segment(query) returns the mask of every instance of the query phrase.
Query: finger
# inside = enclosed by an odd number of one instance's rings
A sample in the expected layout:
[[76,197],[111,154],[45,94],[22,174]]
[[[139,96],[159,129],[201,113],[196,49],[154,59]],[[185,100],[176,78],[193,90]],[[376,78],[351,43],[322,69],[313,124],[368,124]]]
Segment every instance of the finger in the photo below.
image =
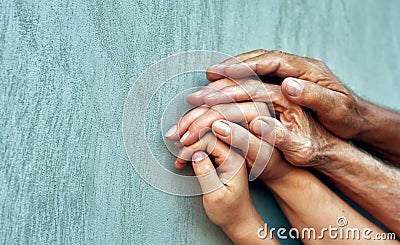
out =
[[179,150],[176,161],[174,165],[176,169],[180,170],[186,167],[187,163],[191,158],[194,152],[199,151],[204,151],[208,152],[214,156],[217,164],[220,165],[225,160],[227,153],[229,149],[225,144],[220,141],[218,141],[216,137],[211,133],[207,133],[196,142],[189,146],[185,146]]
[[332,110],[343,106],[341,102],[341,98],[342,94],[321,86],[312,82],[307,81],[290,77],[285,79],[282,84],[282,92],[288,100],[296,104],[305,106],[316,112],[328,113]]
[[289,157],[289,161],[294,157],[299,157],[296,159],[303,159],[302,154],[308,156],[312,152],[303,152],[310,149],[311,141],[307,138],[303,138],[296,134],[288,130],[281,122],[274,118],[262,116],[254,119],[250,124],[250,131],[263,140],[281,150],[285,155],[285,157]]
[[210,83],[205,87],[198,91],[187,96],[187,102],[193,105],[198,106],[203,105],[204,103],[204,97],[225,87],[228,86],[232,85],[237,84],[237,82],[231,79],[227,78],[224,78],[219,80],[212,83]]
[[192,122],[203,114],[209,110],[209,107],[199,107],[194,109],[189,112],[179,120],[177,124],[173,125],[165,134],[165,137],[170,140],[179,140],[180,137],[185,133]]
[[224,186],[219,177],[211,161],[205,152],[201,151],[198,151],[193,154],[192,158],[193,164],[193,169],[196,175],[201,187],[203,193],[206,193]]
[[261,55],[245,60],[241,63],[229,65],[224,71],[228,77],[237,78],[245,77],[253,75],[255,73],[258,75],[267,75],[272,74],[282,78],[289,77],[289,76],[302,78],[300,77],[307,71],[315,69],[315,65],[310,62],[309,59],[279,51],[268,51]]
[[268,105],[264,103],[256,102],[246,102],[242,103],[235,103],[218,105],[211,107],[211,109],[202,115],[192,122],[188,129],[184,134],[181,139],[181,143],[185,145],[189,145],[195,142],[205,133],[204,129],[210,128],[212,123],[217,120],[223,119],[234,122],[247,124],[254,118],[261,115],[269,115]]
[[250,100],[256,102],[272,103],[273,109],[276,113],[280,113],[286,111],[290,107],[291,103],[282,93],[281,86],[273,84],[264,83],[258,80],[248,80],[237,85],[228,86],[216,92],[211,94],[204,97],[204,100],[207,105],[212,106],[219,104],[247,101]]
[[184,169],[182,168],[186,167],[187,163],[191,158],[195,151],[202,151],[213,152],[216,154],[220,153],[218,151],[219,147],[216,151],[215,147],[217,140],[211,133],[209,133],[203,136],[203,137],[193,144],[189,146],[185,146],[180,149],[178,153],[177,158],[174,164],[174,167],[179,170]]
[[290,135],[288,130],[275,118],[261,116],[256,118],[251,122],[249,127],[250,131],[272,146],[274,146],[283,151],[285,150],[285,145],[290,139]]
[[[234,123],[224,120],[220,120],[214,122],[212,126],[213,131],[216,136],[224,142],[241,150],[243,154],[246,158],[250,164],[251,170],[249,175],[251,180],[255,179],[263,172],[270,160],[271,155],[274,149],[274,147],[267,143],[261,140],[244,128]],[[276,159],[272,159],[273,161]]]
[[241,62],[250,58],[258,56],[266,52],[265,50],[259,49],[260,50],[255,50],[237,55],[237,56],[230,58],[224,61],[219,64],[209,67],[206,72],[207,79],[212,82],[213,81],[220,79],[226,76],[225,72],[225,68],[231,64],[235,64]]
[[194,153],[200,151],[205,151],[212,155],[213,155],[216,164],[218,165],[217,172],[222,183],[227,184],[235,175],[238,171],[240,172],[244,162],[244,158],[239,154],[233,150],[227,145],[221,141],[216,138],[212,133],[208,133],[199,140],[199,141],[192,145],[183,148],[178,154],[177,162],[175,163],[175,167],[178,167],[182,165],[186,165],[186,162],[192,158]]
[[178,148],[182,148],[184,146],[178,141],[174,141],[176,142],[173,142],[174,147]]
[[276,85],[268,84],[262,82],[258,80],[248,80],[240,84],[231,85],[224,88],[220,90],[210,94],[204,97],[204,101],[207,105],[212,106],[218,104],[246,101],[249,100],[261,102],[271,102],[271,98],[273,98],[279,102],[281,91],[280,86]]

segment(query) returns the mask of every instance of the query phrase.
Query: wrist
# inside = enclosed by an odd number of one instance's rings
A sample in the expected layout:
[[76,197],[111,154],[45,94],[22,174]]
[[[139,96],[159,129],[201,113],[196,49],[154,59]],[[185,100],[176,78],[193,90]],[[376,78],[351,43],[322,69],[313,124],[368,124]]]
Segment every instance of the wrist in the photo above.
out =
[[258,229],[264,227],[264,222],[258,213],[252,203],[248,213],[248,214],[241,218],[236,219],[235,221],[230,224],[225,226],[221,226],[222,229],[235,244],[245,244],[250,242],[248,241],[255,241],[255,239],[258,239],[257,234]]
[[321,172],[329,172],[335,169],[341,169],[343,164],[347,164],[351,162],[353,158],[357,156],[356,148],[349,143],[345,141],[341,140],[339,140],[333,144],[326,156],[329,160],[330,161],[326,164],[315,165],[313,168]]
[[375,105],[359,97],[356,97],[356,110],[358,115],[358,119],[356,120],[355,121],[355,130],[356,128],[354,135],[350,138],[351,140],[362,141],[363,138],[374,130],[375,130],[377,125],[379,125],[379,123],[377,123],[378,118],[376,117],[380,114],[377,114],[375,108],[376,110]]
[[299,180],[300,180],[304,179],[305,175],[309,173],[308,171],[304,169],[299,167],[292,166],[291,170],[281,177],[275,179],[263,180],[264,185],[265,185],[274,193],[278,193],[283,192],[284,189],[292,189],[299,184]]

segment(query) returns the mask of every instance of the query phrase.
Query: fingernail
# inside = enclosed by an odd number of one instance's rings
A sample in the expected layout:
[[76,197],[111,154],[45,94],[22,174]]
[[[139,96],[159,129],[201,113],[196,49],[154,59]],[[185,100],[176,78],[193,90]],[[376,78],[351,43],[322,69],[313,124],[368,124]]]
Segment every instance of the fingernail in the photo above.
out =
[[200,90],[194,93],[190,94],[191,95],[195,96],[199,96],[204,93],[204,92],[203,88],[202,90]]
[[181,138],[180,141],[182,143],[189,137],[190,133],[188,130]]
[[205,152],[199,151],[197,152],[195,152],[192,157],[192,161],[195,163],[197,163],[201,161],[207,157],[207,154]]
[[206,96],[207,98],[211,98],[216,96],[221,93],[217,92],[213,92],[215,93],[212,93]]
[[286,91],[290,96],[296,96],[300,95],[302,88],[300,84],[296,81],[292,79],[291,79],[287,82]]
[[269,129],[269,124],[260,119],[256,121],[255,121],[252,128],[253,129],[253,133],[259,136],[262,136],[266,134],[266,133]]
[[229,125],[223,121],[217,121],[213,123],[213,128],[216,133],[221,135],[225,137],[229,136],[231,132],[231,129]]
[[174,135],[177,131],[178,128],[177,125],[175,125],[171,127],[165,134],[166,137],[170,137]]

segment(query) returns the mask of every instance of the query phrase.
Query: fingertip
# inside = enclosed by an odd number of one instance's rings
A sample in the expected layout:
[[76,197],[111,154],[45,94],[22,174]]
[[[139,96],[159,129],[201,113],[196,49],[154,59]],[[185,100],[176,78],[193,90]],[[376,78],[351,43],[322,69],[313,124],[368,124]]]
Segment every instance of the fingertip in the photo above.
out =
[[174,125],[169,129],[167,131],[165,134],[165,137],[170,140],[172,140],[176,138],[177,136],[178,131],[178,127],[176,124]]
[[202,151],[198,151],[193,154],[192,159],[193,165],[193,169],[197,177],[198,176],[206,175],[215,170],[215,169],[210,159],[206,153]]
[[229,136],[230,136],[231,132],[231,127],[228,121],[224,120],[218,120],[212,123],[212,129],[215,135],[225,138]]
[[198,151],[194,153],[192,157],[192,159],[193,163],[197,164],[199,163],[208,157],[206,153],[202,151]]
[[275,119],[271,117],[261,116],[260,116],[253,119],[249,126],[250,131],[259,137],[263,138],[270,132],[272,127],[274,124]]
[[217,65],[210,66],[206,71],[206,78],[210,81],[212,82],[223,78],[225,77],[225,66],[221,64],[217,64]]
[[293,77],[287,77],[289,78],[285,78],[282,84],[282,92],[290,97],[298,97],[302,92],[304,85],[303,81],[299,79],[291,78]]
[[175,162],[174,164],[174,168],[177,170],[182,170],[187,166],[187,162],[185,160],[181,159],[178,158]]
[[190,131],[186,131],[182,136],[180,139],[180,143],[183,145],[187,145],[191,142],[187,139],[192,135],[190,135]]
[[203,96],[194,94],[190,94],[186,97],[186,101],[190,104],[196,106],[200,106],[204,104]]
[[253,120],[250,127],[251,130],[255,135],[260,136],[263,134],[263,127],[265,123],[260,119],[256,119],[258,120]]
[[177,141],[173,143],[174,147],[178,148],[182,148],[184,146],[178,141]]

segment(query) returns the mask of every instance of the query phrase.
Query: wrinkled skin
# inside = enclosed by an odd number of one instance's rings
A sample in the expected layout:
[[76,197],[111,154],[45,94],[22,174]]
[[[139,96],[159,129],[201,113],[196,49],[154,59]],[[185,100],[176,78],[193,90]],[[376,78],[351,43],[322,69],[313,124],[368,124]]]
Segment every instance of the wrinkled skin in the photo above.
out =
[[[252,76],[255,74],[263,76],[267,75],[281,79],[285,79],[282,84],[282,90],[289,100],[298,104],[308,107],[316,112],[317,117],[324,126],[338,136],[347,139],[352,139],[356,138],[360,128],[369,122],[361,116],[362,105],[362,101],[347,89],[343,84],[330,70],[322,61],[290,54],[279,51],[256,50],[239,55],[217,65],[210,67],[207,71],[207,78],[211,81],[215,81],[227,77],[234,79],[241,79]],[[288,89],[289,77],[300,79],[300,84],[302,96],[290,96],[295,91]]]

